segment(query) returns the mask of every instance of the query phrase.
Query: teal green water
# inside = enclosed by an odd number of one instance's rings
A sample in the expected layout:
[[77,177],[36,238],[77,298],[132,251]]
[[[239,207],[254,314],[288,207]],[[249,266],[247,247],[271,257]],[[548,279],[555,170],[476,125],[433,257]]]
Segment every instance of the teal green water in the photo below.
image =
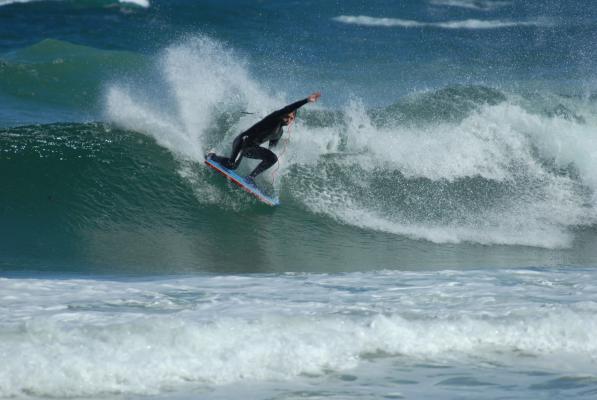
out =
[[[143,134],[114,129],[104,123],[62,124],[9,128],[2,131],[0,167],[7,178],[2,187],[2,238],[3,270],[10,271],[60,268],[64,271],[96,273],[154,273],[223,272],[348,271],[381,269],[502,267],[514,263],[525,265],[585,265],[593,262],[597,254],[591,244],[594,236],[593,228],[560,228],[563,232],[540,232],[543,236],[520,237],[505,224],[502,231],[486,233],[482,218],[500,207],[500,203],[513,197],[541,196],[525,186],[531,178],[522,176],[523,181],[492,182],[479,177],[435,181],[423,178],[409,178],[399,173],[349,164],[343,156],[330,154],[312,166],[292,165],[280,180],[279,192],[282,205],[274,209],[260,204],[207,168],[199,161],[181,160]],[[556,179],[568,179],[575,172],[547,167]],[[508,233],[521,242],[500,246],[501,236]],[[311,124],[325,124],[327,116],[315,115]],[[350,184],[355,176],[367,186],[355,187]],[[365,211],[371,212],[369,219],[359,220]],[[330,209],[312,203],[313,199],[319,200]],[[524,246],[525,242],[533,240],[540,245]],[[405,234],[399,236],[392,230],[404,229]],[[575,238],[568,245],[565,234]],[[470,240],[462,240],[458,235],[469,235]],[[454,233],[444,227],[456,226]]]

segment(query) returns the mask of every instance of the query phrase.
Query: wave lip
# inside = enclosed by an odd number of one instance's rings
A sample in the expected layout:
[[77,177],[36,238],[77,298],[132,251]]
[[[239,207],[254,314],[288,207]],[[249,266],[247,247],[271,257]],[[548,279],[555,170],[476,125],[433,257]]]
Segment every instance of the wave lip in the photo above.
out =
[[486,20],[472,19],[438,22],[423,22],[421,21],[382,17],[382,18],[361,15],[357,16],[341,15],[332,19],[335,21],[350,25],[377,27],[425,28],[456,29],[469,29],[473,30],[484,29],[495,29],[519,26],[548,26],[547,22],[538,20],[530,21],[494,20]]

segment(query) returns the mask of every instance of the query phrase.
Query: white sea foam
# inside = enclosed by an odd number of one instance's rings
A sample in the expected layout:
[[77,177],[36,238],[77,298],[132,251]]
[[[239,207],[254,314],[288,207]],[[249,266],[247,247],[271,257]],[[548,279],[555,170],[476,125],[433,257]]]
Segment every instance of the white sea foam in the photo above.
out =
[[136,5],[140,7],[146,8],[150,7],[150,1],[148,0],[119,0],[120,3],[127,3]]
[[142,87],[135,89],[121,83],[111,85],[107,90],[106,111],[108,118],[122,127],[151,135],[162,145],[185,158],[197,161],[202,160],[208,140],[206,136],[209,129],[213,127],[217,116],[236,105],[240,109],[249,108],[257,112],[273,108],[271,98],[250,78],[244,62],[230,50],[217,41],[203,37],[190,40],[182,44],[169,47],[159,57],[159,78],[167,89],[160,98],[156,98]]
[[511,2],[507,1],[485,0],[430,0],[430,4],[438,6],[452,7],[469,9],[481,11],[489,11],[504,7],[511,5]]
[[[597,168],[597,161],[594,155],[597,148],[592,123],[583,124],[563,118],[533,114],[510,102],[484,107],[457,123],[434,124],[429,126],[378,128],[373,125],[361,104],[352,102],[346,108],[346,152],[353,155],[338,162],[342,169],[352,169],[353,186],[333,184],[336,177],[328,177],[318,172],[303,179],[315,182],[298,185],[296,193],[312,211],[327,215],[348,224],[440,243],[459,243],[465,241],[486,244],[524,245],[557,248],[570,246],[573,239],[572,229],[577,226],[594,224],[597,220],[595,211],[597,184],[594,172]],[[424,179],[440,183],[480,177],[487,181],[511,187],[509,196],[500,200],[498,205],[480,205],[472,209],[460,207],[457,199],[451,210],[443,210],[444,220],[413,220],[409,211],[396,207],[385,198],[371,195],[364,201],[353,191],[357,186],[369,191],[369,181],[380,172],[395,171],[409,179]],[[554,173],[544,160],[553,160],[557,168],[576,167],[583,184],[593,193],[593,203],[589,205],[586,192],[573,177]],[[434,199],[420,199],[428,203]],[[323,155],[327,151],[320,146]]]
[[550,24],[545,20],[524,21],[502,20],[487,20],[471,19],[454,21],[436,22],[425,22],[395,18],[374,17],[361,15],[357,16],[342,15],[333,18],[333,20],[342,23],[352,25],[380,27],[424,28],[459,29],[468,29],[475,30],[504,28],[518,26],[547,26]]
[[442,365],[497,363],[515,368],[531,365],[542,368],[586,372],[595,371],[597,340],[591,333],[597,329],[595,275],[592,271],[564,272],[469,271],[426,273],[385,272],[338,275],[304,275],[241,277],[204,277],[149,282],[119,282],[84,280],[42,280],[0,279],[0,352],[3,362],[0,368],[0,396],[77,397],[116,394],[156,394],[191,386],[218,385],[245,381],[264,382],[294,380],[303,374],[321,375],[334,371],[345,371],[359,366],[368,354],[384,354],[388,357],[401,356],[400,365],[427,361]]

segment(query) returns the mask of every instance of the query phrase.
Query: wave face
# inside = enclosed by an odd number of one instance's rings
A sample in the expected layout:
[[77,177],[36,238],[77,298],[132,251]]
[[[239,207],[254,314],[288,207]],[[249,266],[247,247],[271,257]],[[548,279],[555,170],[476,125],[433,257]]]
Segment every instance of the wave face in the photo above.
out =
[[[549,249],[574,249],[575,231],[594,228],[597,181],[595,177],[595,103],[592,99],[557,96],[533,96],[525,98],[484,86],[455,86],[409,96],[387,107],[370,109],[354,99],[336,111],[304,107],[291,131],[280,164],[262,177],[261,185],[280,194],[283,207],[264,220],[265,209],[201,165],[202,153],[213,146],[224,154],[234,136],[273,109],[292,100],[267,95],[269,90],[251,76],[244,61],[228,48],[205,37],[166,49],[156,65],[161,74],[150,89],[135,80],[112,84],[105,91],[105,114],[118,129],[102,123],[45,125],[3,129],[0,136],[3,150],[0,167],[9,179],[4,185],[5,253],[12,254],[30,246],[29,252],[44,254],[55,244],[71,257],[95,257],[103,263],[117,258],[131,265],[163,259],[160,254],[177,254],[178,261],[170,263],[174,270],[187,263],[211,270],[221,268],[221,254],[205,246],[195,247],[196,242],[246,243],[231,251],[231,259],[250,249],[263,257],[257,271],[276,270],[280,267],[302,270],[321,254],[322,246],[340,245],[363,230],[374,235],[362,255],[346,265],[344,260],[356,257],[351,250],[334,262],[331,254],[323,257],[338,268],[358,268],[387,236],[432,244],[469,244],[525,246]],[[293,240],[297,231],[302,238],[295,246],[303,253],[292,263],[271,256],[271,249]],[[32,245],[26,238],[40,221],[45,221]],[[334,235],[315,245],[311,238],[324,230]],[[222,229],[240,218],[245,222],[234,229]],[[250,169],[250,162],[242,165],[241,172]],[[152,95],[156,86],[164,95]],[[241,113],[250,109],[256,116]]]

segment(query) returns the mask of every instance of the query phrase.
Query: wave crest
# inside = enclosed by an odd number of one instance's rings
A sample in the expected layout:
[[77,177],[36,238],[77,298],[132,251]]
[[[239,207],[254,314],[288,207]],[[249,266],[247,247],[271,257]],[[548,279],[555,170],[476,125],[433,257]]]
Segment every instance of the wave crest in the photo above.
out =
[[419,21],[394,18],[381,18],[361,15],[357,16],[342,15],[333,18],[334,21],[350,25],[366,26],[373,27],[390,27],[413,28],[429,28],[452,29],[466,29],[475,30],[496,29],[523,26],[549,26],[548,22],[543,20],[525,21],[499,20],[487,20],[471,19],[455,21],[437,22],[423,22]]

